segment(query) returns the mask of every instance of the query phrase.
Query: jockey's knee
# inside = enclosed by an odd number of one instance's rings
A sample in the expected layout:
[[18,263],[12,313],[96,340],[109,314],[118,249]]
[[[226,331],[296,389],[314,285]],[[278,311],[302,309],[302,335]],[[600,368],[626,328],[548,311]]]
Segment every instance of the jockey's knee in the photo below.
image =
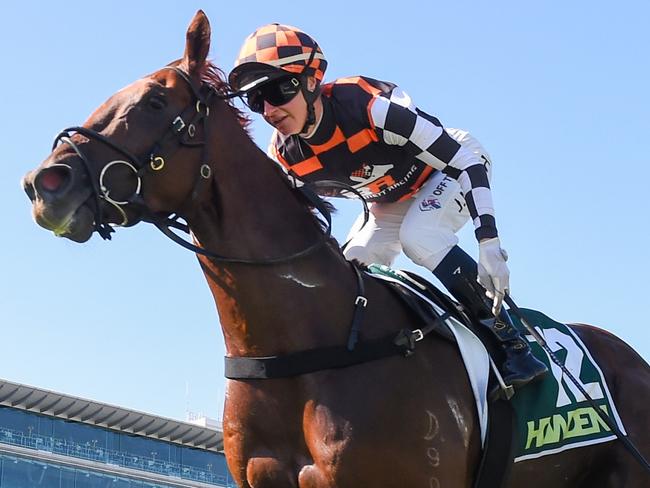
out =
[[428,229],[424,230],[420,229],[407,228],[400,231],[400,240],[404,254],[415,263],[432,271],[436,268],[448,253],[458,242],[458,238],[452,231],[445,229]]

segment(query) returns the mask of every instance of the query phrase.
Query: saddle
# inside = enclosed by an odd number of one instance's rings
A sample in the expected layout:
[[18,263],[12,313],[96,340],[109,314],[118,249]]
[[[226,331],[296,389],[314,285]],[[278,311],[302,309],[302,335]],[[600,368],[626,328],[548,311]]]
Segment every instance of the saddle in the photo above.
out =
[[[482,339],[484,332],[483,328],[476,325],[465,312],[464,307],[426,279],[412,272],[404,270],[396,270],[384,265],[373,264],[363,268],[370,276],[377,278],[397,296],[401,299],[406,306],[424,323],[430,322],[434,316],[443,322],[452,317],[470,330],[480,339],[491,358],[500,358],[502,352],[490,342]],[[457,341],[447,326],[438,323],[434,331],[440,336],[453,342]],[[438,310],[432,304],[440,308]],[[496,381],[493,377],[491,381]]]

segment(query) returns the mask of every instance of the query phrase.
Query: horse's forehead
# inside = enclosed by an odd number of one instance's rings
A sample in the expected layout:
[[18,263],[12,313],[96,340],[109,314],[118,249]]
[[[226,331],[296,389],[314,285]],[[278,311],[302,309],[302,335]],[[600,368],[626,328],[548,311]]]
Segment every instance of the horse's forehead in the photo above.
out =
[[113,96],[124,96],[129,97],[140,96],[152,86],[155,82],[151,77],[147,77],[145,78],[141,78],[133,82],[117,91]]
[[122,88],[112,95],[103,105],[116,106],[127,104],[135,104],[150,90],[152,86],[156,84],[154,80],[150,78],[141,78]]
[[119,117],[121,112],[137,104],[156,82],[150,78],[143,78],[135,81],[119,90],[112,95],[93,112],[87,120],[86,124],[93,124],[103,121],[107,118]]
[[179,76],[173,77],[169,70],[164,71],[160,70],[148,76],[139,79],[122,88],[115,93],[96,109],[89,120],[95,119],[107,113],[113,113],[121,107],[132,106],[139,102],[147,92],[148,92],[154,87],[163,87],[175,92],[175,88],[184,82]]

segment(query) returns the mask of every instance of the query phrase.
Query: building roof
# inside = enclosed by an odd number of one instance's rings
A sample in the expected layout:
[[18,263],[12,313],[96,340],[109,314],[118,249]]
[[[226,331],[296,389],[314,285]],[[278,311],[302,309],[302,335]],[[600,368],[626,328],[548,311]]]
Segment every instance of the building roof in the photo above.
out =
[[106,428],[117,431],[166,441],[190,447],[219,451],[223,449],[223,432],[205,427],[94,401],[63,394],[0,379],[0,405],[24,410],[54,417]]

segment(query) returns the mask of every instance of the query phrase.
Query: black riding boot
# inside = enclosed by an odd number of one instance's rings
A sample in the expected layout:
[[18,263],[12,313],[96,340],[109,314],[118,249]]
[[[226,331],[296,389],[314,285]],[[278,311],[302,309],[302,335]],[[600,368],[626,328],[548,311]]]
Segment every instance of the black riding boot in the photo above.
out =
[[[518,387],[542,377],[548,370],[545,364],[538,360],[531,352],[529,345],[513,325],[507,313],[503,307],[496,319],[491,312],[492,302],[485,294],[485,290],[477,281],[477,265],[473,258],[466,253],[459,247],[455,245],[434,271],[435,275],[455,298],[466,308],[470,317],[489,329],[499,342],[502,350],[505,354],[505,361],[500,369],[505,383],[514,387]],[[483,340],[485,335],[479,334]]]

